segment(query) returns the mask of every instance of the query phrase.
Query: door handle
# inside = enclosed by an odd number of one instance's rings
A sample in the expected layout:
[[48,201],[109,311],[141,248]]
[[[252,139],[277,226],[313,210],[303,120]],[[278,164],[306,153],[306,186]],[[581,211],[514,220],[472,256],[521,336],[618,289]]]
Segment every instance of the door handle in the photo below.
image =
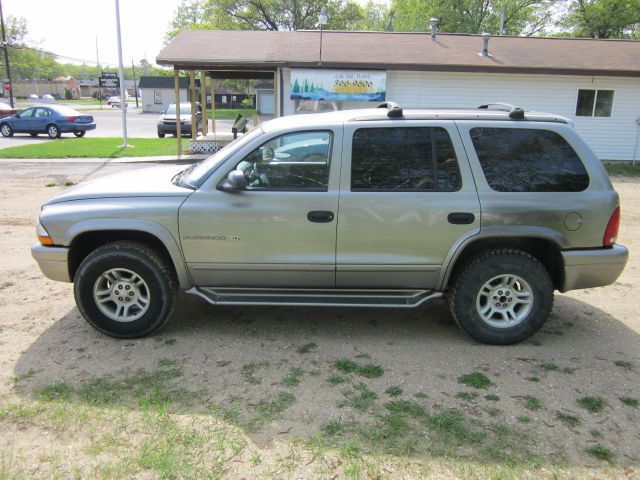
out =
[[449,223],[454,224],[460,224],[465,225],[473,223],[475,219],[475,215],[473,213],[463,212],[453,212],[448,215],[447,219]]
[[331,222],[334,218],[334,213],[330,211],[311,211],[307,213],[307,218],[310,222],[321,223],[327,223]]

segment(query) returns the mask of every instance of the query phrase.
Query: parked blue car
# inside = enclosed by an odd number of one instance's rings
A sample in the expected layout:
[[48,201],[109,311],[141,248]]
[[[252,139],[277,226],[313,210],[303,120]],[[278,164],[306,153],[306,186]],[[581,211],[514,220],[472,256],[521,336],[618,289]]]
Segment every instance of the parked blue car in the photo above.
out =
[[61,105],[49,105],[45,106],[38,106],[25,109],[12,116],[0,119],[0,133],[5,137],[10,137],[17,133],[28,133],[35,137],[39,134],[46,134],[51,138],[60,138],[61,134],[73,132],[76,137],[81,137],[85,135],[86,131],[95,129],[96,125],[92,116],[87,115],[83,115],[79,112],[69,107]]

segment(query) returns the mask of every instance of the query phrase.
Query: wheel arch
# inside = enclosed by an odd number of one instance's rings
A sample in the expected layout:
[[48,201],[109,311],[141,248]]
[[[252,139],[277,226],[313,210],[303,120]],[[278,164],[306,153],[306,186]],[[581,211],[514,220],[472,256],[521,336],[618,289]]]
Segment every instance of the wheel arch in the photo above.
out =
[[64,243],[70,246],[68,265],[70,278],[73,279],[80,264],[92,251],[101,246],[113,242],[127,240],[141,243],[149,246],[154,249],[175,273],[181,289],[188,289],[192,287],[192,282],[186,268],[182,254],[173,236],[162,226],[149,222],[141,222],[146,225],[136,225],[131,219],[123,223],[116,221],[102,219],[99,226],[88,224],[74,226],[73,230],[68,233],[68,240]]
[[567,247],[563,237],[556,235],[539,234],[542,232],[522,232],[517,234],[515,232],[487,234],[471,237],[461,244],[451,256],[446,269],[441,276],[440,289],[447,290],[459,271],[473,258],[485,250],[499,248],[514,248],[528,253],[540,261],[547,270],[552,280],[554,289],[561,289],[565,279],[564,264],[560,249]]

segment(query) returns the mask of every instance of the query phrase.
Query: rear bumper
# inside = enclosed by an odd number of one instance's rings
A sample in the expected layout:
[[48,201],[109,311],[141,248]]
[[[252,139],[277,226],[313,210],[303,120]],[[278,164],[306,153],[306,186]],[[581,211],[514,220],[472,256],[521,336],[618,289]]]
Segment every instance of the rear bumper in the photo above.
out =
[[615,245],[610,248],[605,248],[578,250],[567,250],[561,252],[563,258],[565,274],[561,292],[572,290],[604,286],[614,283],[624,269],[628,258],[628,251],[625,246]]
[[43,246],[39,243],[34,243],[31,249],[32,256],[37,262],[41,270],[46,277],[53,280],[67,282],[73,282],[69,276],[68,259],[69,248],[65,247],[55,247]]

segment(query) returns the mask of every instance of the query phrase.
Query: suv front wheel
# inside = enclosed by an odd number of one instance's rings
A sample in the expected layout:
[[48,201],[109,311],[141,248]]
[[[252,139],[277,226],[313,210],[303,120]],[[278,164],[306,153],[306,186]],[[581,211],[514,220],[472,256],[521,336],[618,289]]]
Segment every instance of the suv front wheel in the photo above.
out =
[[473,338],[483,343],[507,345],[519,342],[531,336],[541,328],[549,316],[553,303],[553,284],[545,267],[535,258],[526,252],[514,249],[496,249],[483,252],[462,269],[455,279],[449,297],[449,304],[454,318],[460,327]]
[[100,247],[86,257],[79,267],[74,278],[74,292],[77,306],[84,317],[94,328],[110,336],[121,338],[132,338],[147,335],[164,324],[171,314],[177,293],[177,287],[174,275],[164,262],[153,250],[142,244],[131,242],[116,242]]

